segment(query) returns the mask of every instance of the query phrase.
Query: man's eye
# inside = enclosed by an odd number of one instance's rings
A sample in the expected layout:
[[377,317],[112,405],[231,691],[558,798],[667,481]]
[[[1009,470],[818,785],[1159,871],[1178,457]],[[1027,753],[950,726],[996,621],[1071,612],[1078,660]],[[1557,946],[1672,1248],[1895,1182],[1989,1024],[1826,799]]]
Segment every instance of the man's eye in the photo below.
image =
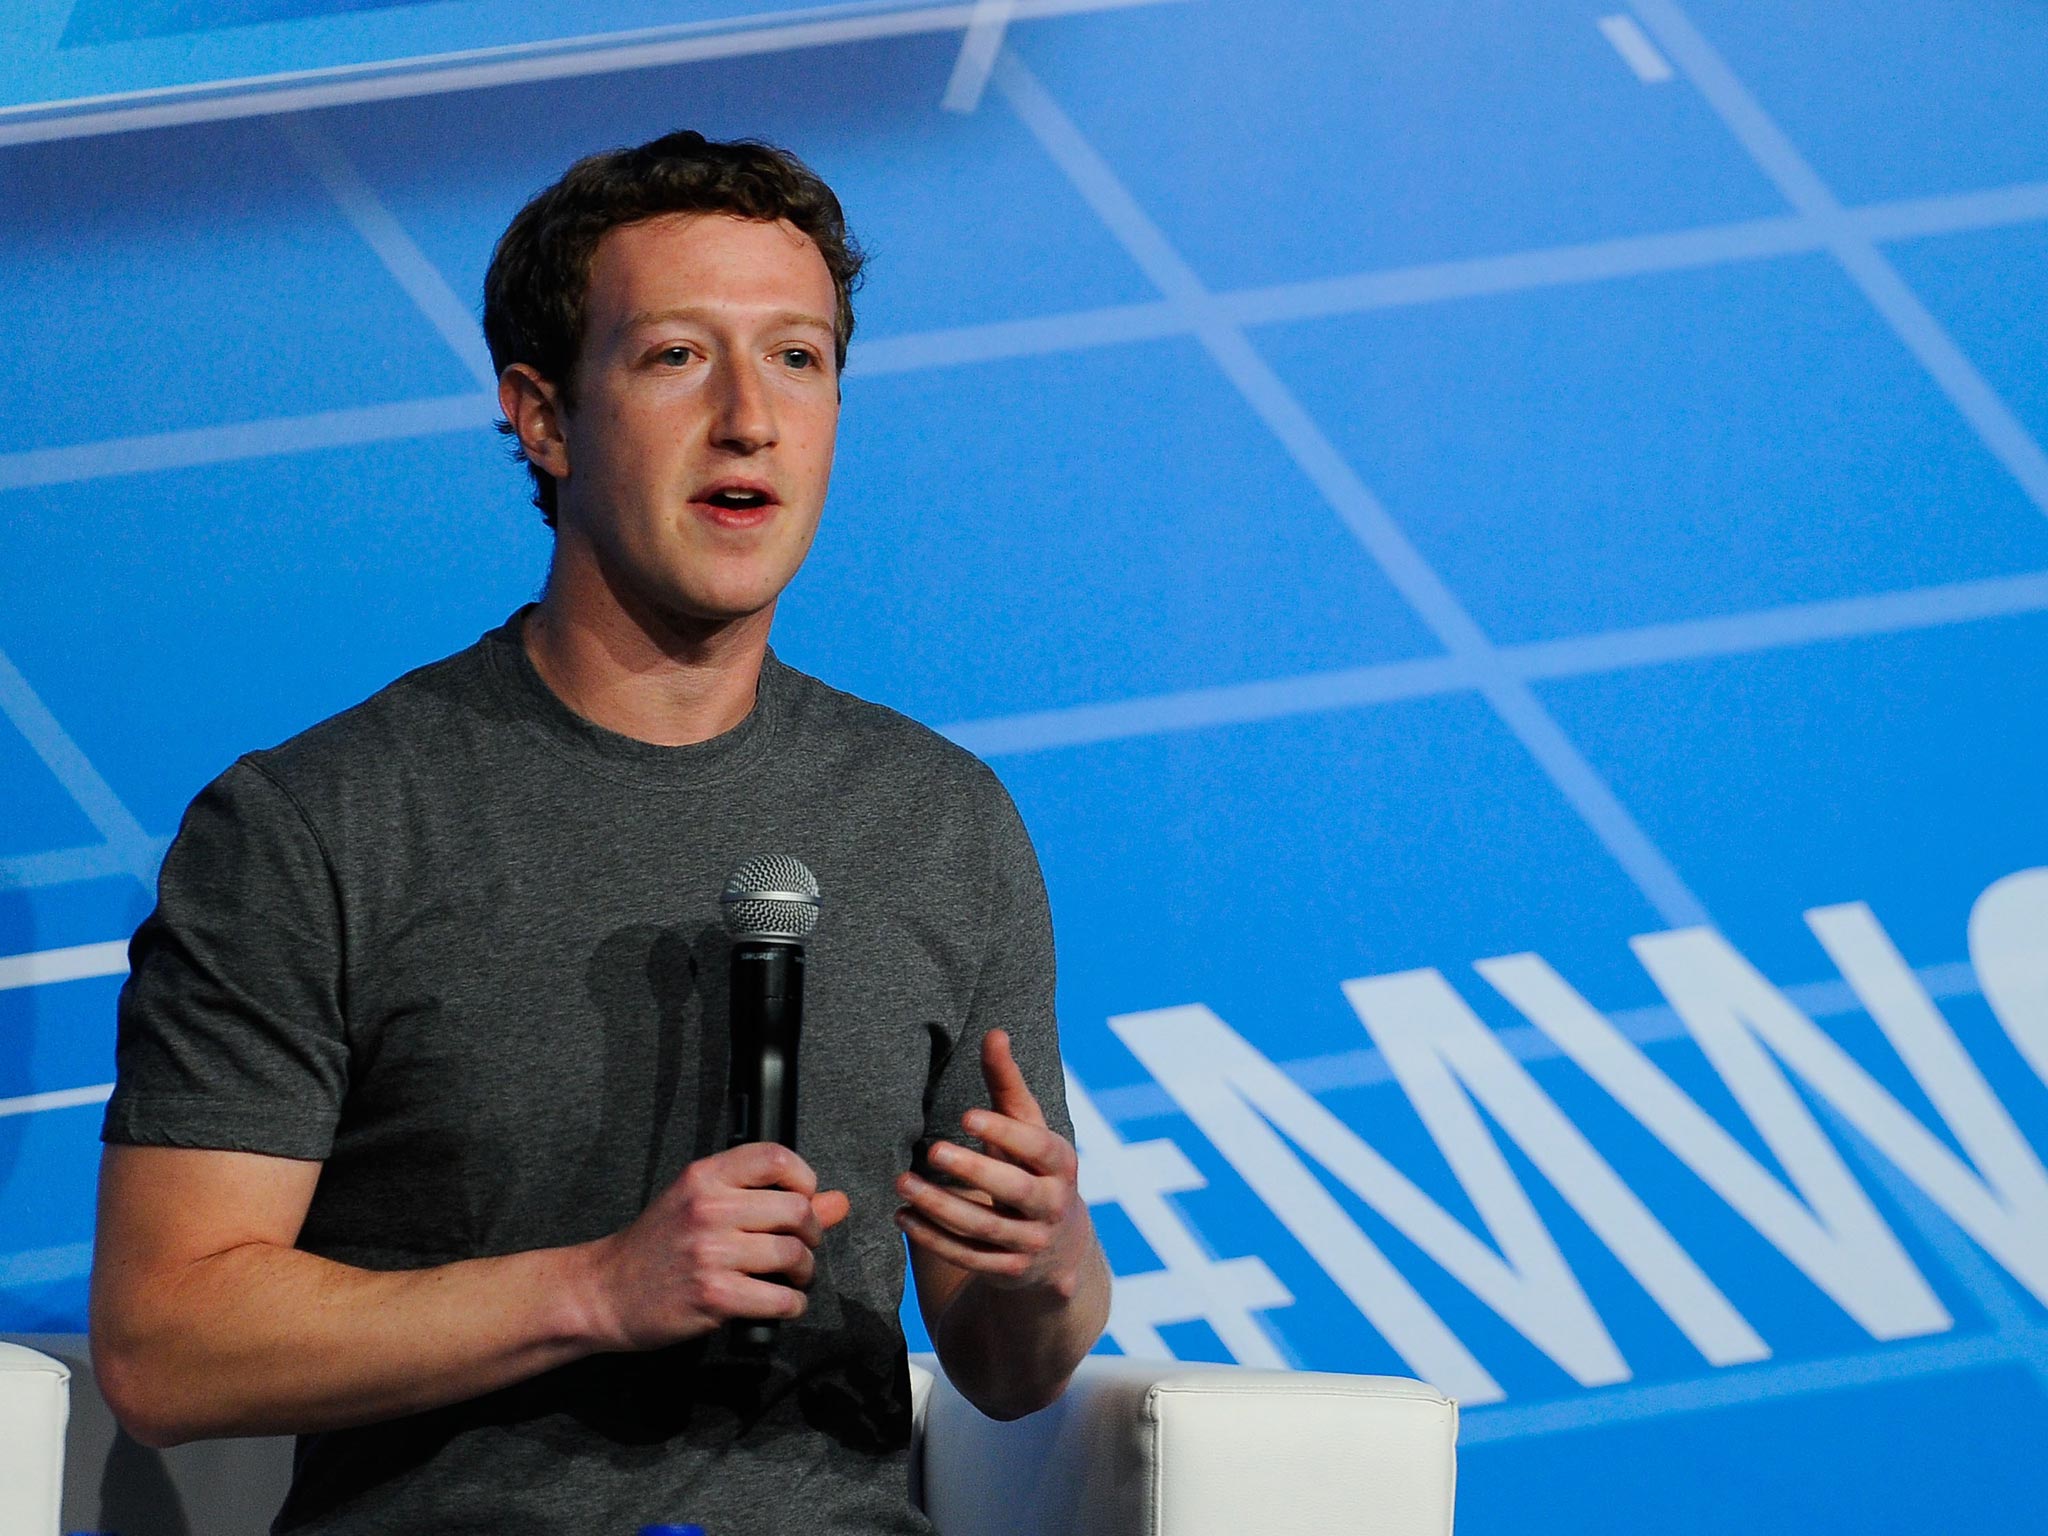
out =
[[786,365],[800,369],[814,367],[818,363],[815,355],[806,349],[798,348],[791,348],[783,350],[782,357]]
[[665,363],[680,364],[687,361],[691,355],[691,349],[686,346],[677,345],[662,349],[658,354],[659,359]]

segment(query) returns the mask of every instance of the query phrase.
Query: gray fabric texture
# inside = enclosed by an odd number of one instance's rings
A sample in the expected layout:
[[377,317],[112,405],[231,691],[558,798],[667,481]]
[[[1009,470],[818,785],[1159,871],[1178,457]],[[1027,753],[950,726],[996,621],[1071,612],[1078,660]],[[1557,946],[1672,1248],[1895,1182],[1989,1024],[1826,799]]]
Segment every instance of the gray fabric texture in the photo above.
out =
[[195,799],[162,868],[158,906],[136,934],[120,1006],[117,1081],[102,1135],[115,1142],[240,1150],[325,1163],[298,1245],[352,1266],[400,1270],[595,1239],[623,1227],[690,1162],[726,1145],[728,949],[716,898],[728,873],[754,853],[794,854],[819,876],[826,904],[808,953],[798,1149],[853,1210],[825,1239],[808,1312],[762,1361],[729,1351],[721,1336],[643,1354],[600,1354],[470,1402],[376,1426],[304,1438],[278,1531],[629,1535],[645,1522],[697,1520],[714,1536],[928,1531],[907,1498],[908,1374],[898,1315],[905,1269],[892,1181],[926,1137],[960,1137],[960,1114],[984,1099],[978,1041],[1001,1026],[1053,1126],[1069,1137],[1054,1023],[1052,935],[1038,865],[1010,799],[987,767],[924,727],[768,659],[753,712],[731,732],[692,747],[662,748],[601,730],[557,701],[522,653],[518,615],[471,646],[276,748],[244,757]]

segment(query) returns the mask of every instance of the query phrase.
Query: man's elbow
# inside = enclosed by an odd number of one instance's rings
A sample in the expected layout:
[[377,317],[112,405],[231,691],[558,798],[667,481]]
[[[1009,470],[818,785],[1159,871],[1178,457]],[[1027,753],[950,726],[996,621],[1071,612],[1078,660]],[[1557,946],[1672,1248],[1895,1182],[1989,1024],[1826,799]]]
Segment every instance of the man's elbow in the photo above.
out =
[[1024,1418],[1048,1408],[1060,1398],[1071,1379],[1071,1372],[1048,1386],[1041,1384],[1027,1389],[1016,1383],[1004,1383],[1002,1390],[986,1390],[979,1394],[969,1393],[963,1388],[962,1393],[983,1416],[998,1422],[1008,1422]]
[[118,1425],[131,1439],[150,1449],[164,1449],[201,1437],[202,1430],[180,1417],[170,1369],[150,1359],[149,1352],[130,1343],[112,1341],[95,1331],[89,1341],[96,1385]]
[[96,1286],[88,1309],[89,1347],[97,1388],[123,1432],[139,1443],[156,1450],[235,1431],[219,1418],[221,1373],[195,1352],[195,1343],[209,1334],[211,1320],[183,1304],[184,1291],[168,1276],[158,1276],[142,1287]]
[[951,1362],[943,1351],[939,1360],[955,1390],[985,1417],[1002,1423],[1017,1420],[1048,1408],[1062,1396],[1079,1366],[1079,1356],[1057,1359],[1042,1356],[1025,1360],[1009,1357],[960,1359],[958,1350]]

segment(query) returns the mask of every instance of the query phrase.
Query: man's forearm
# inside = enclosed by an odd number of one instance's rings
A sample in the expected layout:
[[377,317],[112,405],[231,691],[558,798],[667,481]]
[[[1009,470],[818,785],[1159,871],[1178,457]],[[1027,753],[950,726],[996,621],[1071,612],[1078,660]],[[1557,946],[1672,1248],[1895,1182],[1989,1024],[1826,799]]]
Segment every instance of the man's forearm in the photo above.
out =
[[1090,1255],[1069,1295],[1050,1287],[1002,1288],[981,1275],[971,1278],[950,1300],[935,1332],[934,1345],[951,1383],[989,1418],[1012,1419],[1034,1412],[1055,1401],[1079,1363],[1099,1338],[1109,1316],[1111,1278],[1100,1246],[1091,1241]]
[[93,1350],[103,1389],[132,1435],[154,1446],[213,1436],[318,1432],[386,1419],[468,1399],[604,1348],[589,1301],[590,1245],[471,1260],[421,1270],[388,1272],[357,1269],[277,1244],[251,1242],[197,1260],[155,1286],[146,1303],[95,1309]]
[[387,1419],[473,1398],[592,1353],[656,1348],[708,1333],[729,1319],[799,1317],[825,1230],[848,1214],[844,1192],[817,1190],[814,1172],[786,1147],[754,1143],[697,1160],[622,1230],[590,1242],[396,1272],[357,1269],[295,1248],[318,1168],[294,1160],[223,1151],[113,1145],[103,1163],[98,1247],[92,1287],[93,1350],[101,1386],[121,1422],[138,1439],[157,1446],[207,1436],[324,1431]]

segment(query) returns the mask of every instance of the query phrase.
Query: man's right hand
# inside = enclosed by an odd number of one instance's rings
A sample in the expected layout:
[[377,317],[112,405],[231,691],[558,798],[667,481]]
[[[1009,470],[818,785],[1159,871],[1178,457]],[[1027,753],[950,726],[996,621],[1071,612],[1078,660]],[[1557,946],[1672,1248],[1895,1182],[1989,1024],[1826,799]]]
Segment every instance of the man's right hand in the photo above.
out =
[[694,1162],[625,1229],[590,1246],[592,1324],[596,1335],[612,1351],[654,1348],[708,1333],[730,1319],[786,1319],[802,1315],[822,1233],[846,1217],[850,1203],[843,1191],[818,1191],[815,1172],[790,1149],[770,1143],[750,1143]]

